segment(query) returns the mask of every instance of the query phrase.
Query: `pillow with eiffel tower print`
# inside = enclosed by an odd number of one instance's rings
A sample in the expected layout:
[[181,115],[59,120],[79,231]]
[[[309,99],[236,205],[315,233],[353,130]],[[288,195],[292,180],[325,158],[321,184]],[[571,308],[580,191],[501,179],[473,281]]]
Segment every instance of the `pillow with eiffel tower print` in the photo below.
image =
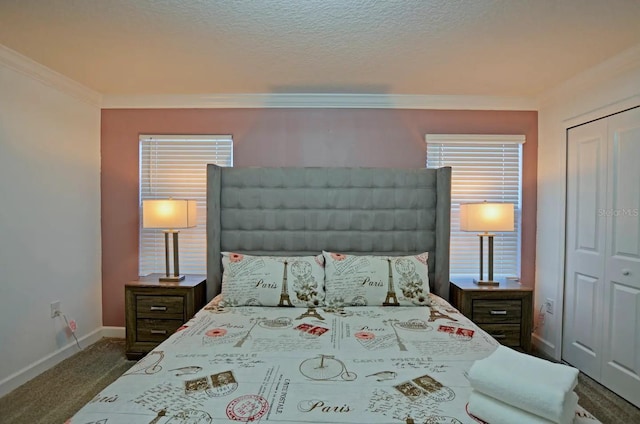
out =
[[324,284],[324,261],[322,255],[293,257],[256,256],[233,252],[222,252],[223,274],[222,279],[222,298],[221,305],[226,307],[245,306],[261,306],[306,307],[324,306],[325,295]]
[[326,300],[327,305],[331,307],[352,306],[426,306],[430,305],[429,291],[428,264],[428,252],[417,255],[401,256],[389,256],[355,255],[322,251],[325,259],[325,278]]

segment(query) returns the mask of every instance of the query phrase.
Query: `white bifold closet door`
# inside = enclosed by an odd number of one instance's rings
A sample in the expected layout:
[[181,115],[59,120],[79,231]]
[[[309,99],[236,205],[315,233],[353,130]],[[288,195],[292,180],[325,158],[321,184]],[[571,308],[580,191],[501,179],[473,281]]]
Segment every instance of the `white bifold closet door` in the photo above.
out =
[[565,301],[562,358],[634,404],[640,407],[640,108],[636,108],[573,128],[568,131]]

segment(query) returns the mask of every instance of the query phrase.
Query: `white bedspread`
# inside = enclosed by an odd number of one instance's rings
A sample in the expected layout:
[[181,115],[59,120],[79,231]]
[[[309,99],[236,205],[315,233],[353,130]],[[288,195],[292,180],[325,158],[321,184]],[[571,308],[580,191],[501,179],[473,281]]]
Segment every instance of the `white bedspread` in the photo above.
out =
[[[466,374],[474,360],[486,357],[497,348],[497,342],[443,300],[432,295],[434,307],[350,307],[339,310],[266,307],[248,307],[220,309],[212,302],[183,327],[97,396],[69,421],[74,424],[214,424],[235,422],[294,423],[474,423],[481,422],[468,414],[466,408],[471,390]],[[579,407],[575,423],[598,423],[591,415]]]

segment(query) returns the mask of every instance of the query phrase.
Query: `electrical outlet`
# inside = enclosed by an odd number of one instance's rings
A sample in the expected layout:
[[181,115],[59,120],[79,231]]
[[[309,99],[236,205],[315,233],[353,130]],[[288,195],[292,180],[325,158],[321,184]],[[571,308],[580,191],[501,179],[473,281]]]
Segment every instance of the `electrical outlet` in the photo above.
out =
[[554,313],[554,300],[549,298],[547,298],[545,302],[545,307],[546,313],[553,315],[552,314]]
[[61,315],[61,303],[60,301],[56,301],[51,303],[51,318],[53,318],[57,317]]

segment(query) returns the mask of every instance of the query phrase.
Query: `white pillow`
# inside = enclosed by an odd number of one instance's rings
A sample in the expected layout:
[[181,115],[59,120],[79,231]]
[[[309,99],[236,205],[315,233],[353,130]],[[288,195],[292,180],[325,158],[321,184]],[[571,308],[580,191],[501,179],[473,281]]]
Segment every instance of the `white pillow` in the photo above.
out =
[[394,256],[351,255],[322,251],[325,259],[325,272],[326,304],[331,307],[352,306],[400,306],[429,305],[429,284],[427,260],[429,256],[427,252],[417,255],[393,257]]
[[[324,264],[322,255],[297,257],[255,256],[231,252],[222,252],[223,275],[222,282],[222,303],[226,306],[294,306],[298,307],[323,306],[325,298],[324,284]],[[286,265],[286,288],[285,285],[285,263]]]

